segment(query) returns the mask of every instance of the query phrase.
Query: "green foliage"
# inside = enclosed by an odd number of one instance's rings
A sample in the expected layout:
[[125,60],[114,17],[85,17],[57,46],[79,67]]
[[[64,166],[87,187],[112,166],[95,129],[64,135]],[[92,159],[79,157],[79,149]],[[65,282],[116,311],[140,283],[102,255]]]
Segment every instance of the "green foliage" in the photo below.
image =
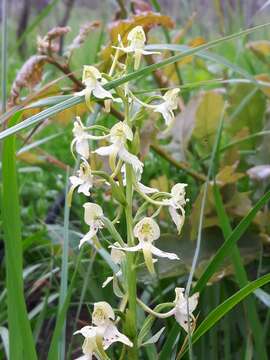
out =
[[[124,247],[128,235],[132,244],[132,234],[126,234],[123,208],[127,205],[126,196],[117,180],[103,174],[91,193],[91,200],[102,204],[106,217],[98,242],[78,252],[78,242],[88,228],[81,220],[83,199],[74,194],[74,206],[69,210],[67,202],[63,200],[69,189],[66,177],[74,163],[70,153],[72,134],[71,124],[75,116],[80,115],[87,124],[101,126],[94,134],[122,119],[121,104],[114,104],[111,114],[104,113],[101,102],[90,116],[83,97],[73,95],[81,89],[79,69],[86,63],[94,63],[101,71],[108,72],[107,65],[113,52],[111,44],[116,45],[116,29],[122,29],[122,39],[126,37],[128,28],[138,23],[152,27],[154,22],[162,25],[155,31],[149,31],[147,51],[161,51],[151,64],[144,61],[140,68],[125,75],[120,65],[118,77],[110,77],[104,88],[114,90],[127,83],[139,99],[152,105],[160,100],[154,96],[160,89],[160,95],[173,86],[181,89],[181,109],[171,130],[167,134],[159,115],[144,107],[132,114],[136,143],[132,149],[145,162],[142,182],[167,193],[176,182],[188,183],[187,193],[190,200],[186,207],[186,222],[179,237],[170,223],[168,211],[163,209],[155,215],[163,233],[157,243],[160,250],[177,253],[183,262],[160,260],[155,265],[158,277],[148,276],[141,256],[129,256],[124,275],[127,279],[128,291],[133,295],[129,310],[117,312],[125,324],[122,330],[136,339],[134,314],[137,309],[139,355],[146,359],[179,359],[188,354],[188,338],[173,318],[159,319],[146,313],[136,302],[133,272],[130,265],[135,261],[138,278],[137,296],[158,313],[164,311],[166,302],[174,300],[174,287],[184,287],[193,261],[200,216],[202,220],[199,228],[201,244],[191,292],[200,291],[196,328],[189,338],[189,357],[200,358],[256,358],[267,359],[270,350],[269,333],[269,280],[270,262],[266,256],[269,246],[269,178],[255,179],[246,174],[253,165],[268,165],[261,161],[268,157],[269,115],[267,111],[269,105],[269,42],[262,39],[269,30],[269,23],[225,36],[214,36],[214,40],[198,39],[200,22],[191,18],[181,34],[170,29],[173,20],[166,16],[152,15],[147,19],[138,11],[122,23],[103,24],[97,30],[93,29],[70,58],[51,52],[51,60],[43,69],[41,82],[34,88],[23,85],[16,104],[0,116],[2,127],[0,134],[3,155],[0,169],[2,178],[0,233],[5,245],[4,261],[1,265],[0,330],[3,345],[0,349],[0,358],[9,344],[10,359],[34,359],[40,356],[49,360],[77,358],[81,338],[72,336],[75,330],[90,323],[93,302],[108,299],[114,308],[126,308],[126,298],[118,299],[127,291],[117,279],[118,266],[112,260],[108,246],[117,241]],[[49,19],[57,11],[62,14],[64,4],[56,0],[47,5],[34,19],[18,41],[10,42],[9,74],[2,63],[2,94],[9,89],[22,63],[15,51],[24,40],[34,49],[34,32],[43,33]],[[70,21],[72,30],[65,38],[65,45],[75,37],[87,14],[74,7]],[[111,360],[137,357],[137,349],[127,352],[125,348],[115,347],[107,351]],[[100,175],[108,163],[95,156],[91,156],[91,166]],[[136,223],[147,208],[135,194],[134,213],[137,209]],[[99,285],[114,272],[114,280],[105,289]],[[224,126],[218,126],[225,106]],[[156,11],[161,11],[157,0],[151,2]],[[105,182],[111,184],[110,189],[100,187]],[[91,148],[96,150],[96,141],[91,141]],[[222,24],[222,14],[218,11],[217,17]],[[239,28],[236,20],[230,28]],[[201,206],[203,196],[205,190],[205,206]],[[264,285],[264,293],[255,291]],[[114,203],[107,202],[112,195]],[[150,205],[149,214],[154,212]]]

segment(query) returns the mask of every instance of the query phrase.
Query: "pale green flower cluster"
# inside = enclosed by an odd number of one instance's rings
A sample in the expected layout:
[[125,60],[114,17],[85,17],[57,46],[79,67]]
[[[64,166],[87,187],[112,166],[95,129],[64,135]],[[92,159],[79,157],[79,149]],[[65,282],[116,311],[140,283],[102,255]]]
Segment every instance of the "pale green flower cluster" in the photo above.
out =
[[[141,181],[144,165],[138,156],[133,120],[131,115],[134,109],[134,105],[139,105],[151,111],[160,113],[164,119],[166,127],[170,127],[174,120],[174,112],[177,108],[179,89],[168,90],[161,98],[158,104],[144,103],[135,96],[127,86],[116,88],[113,93],[106,89],[107,77],[93,66],[84,66],[82,81],[86,88],[74,96],[84,96],[88,108],[92,111],[95,100],[104,100],[105,107],[108,111],[115,101],[123,106],[125,117],[110,128],[98,125],[85,126],[79,117],[75,119],[73,130],[74,139],[71,144],[72,155],[76,155],[82,160],[79,169],[70,179],[69,203],[71,203],[74,190],[90,198],[92,189],[101,177],[105,186],[111,187],[112,198],[119,204],[120,213],[124,213],[127,226],[127,241],[124,241],[114,225],[121,219],[121,215],[112,220],[108,219],[100,205],[89,201],[84,203],[84,221],[89,226],[89,230],[80,240],[79,247],[89,244],[94,247],[98,242],[98,234],[105,227],[115,235],[115,242],[110,245],[112,259],[118,270],[103,282],[103,287],[108,285],[111,281],[118,286],[117,296],[122,297],[122,312],[129,303],[130,311],[134,299],[130,298],[131,289],[136,290],[136,270],[138,263],[139,253],[143,254],[144,264],[151,274],[155,275],[154,257],[172,260],[179,260],[178,254],[166,252],[153,245],[160,236],[160,228],[156,218],[162,208],[167,209],[180,235],[185,218],[185,206],[187,201],[185,192],[186,184],[178,183],[173,186],[170,193],[165,193],[145,185]],[[137,346],[134,341],[119,331],[115,323],[116,319],[113,309],[107,302],[99,302],[94,304],[94,310],[92,316],[92,325],[86,326],[76,332],[83,335],[85,339],[82,348],[84,356],[79,359],[92,359],[93,355],[100,359],[108,359],[105,350],[115,342],[120,342],[130,348]],[[137,26],[131,30],[127,37],[128,44],[124,46],[120,37],[109,75],[113,80],[117,79],[117,68],[125,68],[127,73],[131,60],[135,69],[139,68],[142,57],[153,53],[144,50],[146,38],[143,27]],[[153,315],[163,318],[174,315],[177,322],[186,330],[195,328],[195,319],[193,314],[198,302],[198,293],[187,299],[184,295],[184,289],[176,288],[176,297],[171,310],[164,314],[155,313],[138,299],[138,304]],[[90,161],[91,154],[97,154],[108,161],[110,172],[91,170]],[[133,196],[136,192],[143,204],[134,216]],[[126,53],[126,65],[116,66],[122,53]],[[90,149],[90,140],[104,143],[95,149]],[[149,216],[148,205],[157,209]],[[133,306],[133,319],[136,319],[136,311]],[[133,331],[126,331],[127,336]]]

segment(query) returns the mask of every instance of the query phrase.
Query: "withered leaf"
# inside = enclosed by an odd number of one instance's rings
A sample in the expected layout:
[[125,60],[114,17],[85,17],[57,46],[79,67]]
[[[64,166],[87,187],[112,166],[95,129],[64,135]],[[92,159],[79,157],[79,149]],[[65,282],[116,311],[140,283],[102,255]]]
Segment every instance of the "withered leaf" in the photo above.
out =
[[70,27],[66,26],[64,27],[55,27],[48,32],[42,39],[42,37],[38,37],[37,42],[37,50],[39,54],[44,55],[50,55],[53,53],[58,53],[60,47],[60,43],[59,42],[61,37],[68,33],[71,29]]
[[14,105],[16,104],[20,94],[20,91],[24,88],[32,89],[41,81],[43,70],[44,65],[47,61],[47,56],[41,55],[34,55],[27,60],[19,71],[12,85],[11,91],[9,99],[9,105]]

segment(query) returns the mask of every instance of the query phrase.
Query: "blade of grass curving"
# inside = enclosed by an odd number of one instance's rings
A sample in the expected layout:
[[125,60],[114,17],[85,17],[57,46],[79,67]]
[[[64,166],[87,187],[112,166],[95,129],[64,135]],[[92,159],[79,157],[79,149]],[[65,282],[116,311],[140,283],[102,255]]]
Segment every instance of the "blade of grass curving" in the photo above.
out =
[[[255,302],[253,297],[249,297],[245,303],[247,309],[246,313],[255,343],[256,353],[260,355],[261,359],[267,360],[267,353],[265,344],[264,339],[261,335],[263,332],[263,328],[258,315]],[[219,189],[215,183],[213,189],[214,194],[215,206],[216,207],[220,225],[222,231],[225,239],[229,237],[232,233],[232,230],[228,216],[225,209]],[[237,281],[240,288],[242,288],[249,283],[248,277],[243,264],[240,252],[238,248],[236,243],[232,246],[231,253],[231,257],[235,272],[235,276]]]
[[74,288],[75,282],[79,268],[81,259],[83,254],[83,250],[82,248],[77,258],[75,267],[70,283],[65,300],[61,309],[59,313],[58,314],[52,338],[50,345],[47,359],[50,360],[54,360],[59,358],[58,343],[60,335],[61,337],[61,333],[66,317],[68,308],[71,300],[72,292]]
[[[266,23],[225,37],[211,41],[206,44],[201,45],[195,48],[189,49],[181,53],[168,58],[160,62],[150,65],[138,70],[131,73],[120,78],[107,83],[103,86],[106,90],[110,90],[127,82],[133,80],[143,77],[160,68],[164,67],[173,63],[187,56],[196,54],[200,51],[215,47],[219,45],[224,42],[235,39],[242,36],[252,33],[258,30],[270,25],[270,23]],[[13,127],[9,129],[5,130],[0,133],[0,140],[6,137],[16,133],[46,118],[56,114],[64,110],[80,103],[84,101],[84,96],[77,96],[71,98],[43,111],[36,115],[34,115]]]
[[241,221],[235,228],[229,237],[225,241],[219,249],[214,257],[213,257],[196,284],[193,291],[200,291],[204,288],[208,281],[217,270],[222,263],[225,257],[229,255],[232,248],[237,242],[247,229],[259,210],[264,206],[265,206],[270,199],[270,189],[255,205],[246,216]]
[[[203,59],[213,61],[221,64],[239,74],[248,79],[253,83],[257,84],[258,81],[250,74],[237,65],[233,63],[232,63],[222,56],[219,55],[214,53],[211,53],[207,51],[201,51],[195,54],[195,55]],[[192,48],[189,48],[191,47],[185,45],[165,44],[154,44],[152,45],[147,45],[146,47],[149,51],[153,51],[168,50],[178,52],[184,52]]]
[[18,155],[33,149],[37,147],[39,147],[44,144],[51,140],[56,138],[64,134],[62,133],[64,132],[58,132],[60,133],[53,134],[49,136],[43,138],[27,145],[26,145],[19,149],[19,151],[17,152],[17,156]]
[[23,33],[20,37],[17,42],[17,47],[19,47],[30,33],[47,17],[59,0],[53,0],[41,11],[39,13],[32,22]]
[[[257,289],[261,287],[270,282],[270,274],[267,274],[250,283],[241,289],[214,309],[202,322],[194,333],[192,337],[192,343],[194,344],[221,319],[231,310],[238,304],[251,294]],[[179,360],[188,350],[186,346],[186,349],[177,356],[177,360]]]
[[[23,256],[21,232],[20,207],[19,203],[18,192],[16,168],[15,147],[15,137],[10,137],[4,141],[3,148],[2,171],[3,182],[1,208],[3,220],[5,250],[6,272],[7,301],[8,313],[9,345],[9,355],[11,360],[19,360],[23,358],[31,360],[37,359],[32,332],[28,317],[24,294],[23,271]],[[18,121],[21,115],[19,112],[17,115],[12,118],[11,124]]]
[[[63,242],[62,251],[61,274],[60,292],[59,296],[58,315],[60,317],[62,307],[63,307],[65,300],[67,296],[68,276],[68,262],[69,240],[69,222],[70,208],[68,204],[69,179],[69,171],[67,171],[66,174],[65,200],[64,211],[64,221]],[[66,340],[65,342],[66,334],[66,319],[63,323],[61,335],[59,339],[59,359],[64,360],[65,356]],[[56,322],[57,324],[57,319]]]
[[1,52],[2,50],[1,59],[1,78],[2,98],[2,112],[3,114],[6,110],[6,106],[7,86],[7,50],[8,52],[7,45],[7,15],[8,17],[7,10],[7,0],[3,0],[2,3],[2,37]]

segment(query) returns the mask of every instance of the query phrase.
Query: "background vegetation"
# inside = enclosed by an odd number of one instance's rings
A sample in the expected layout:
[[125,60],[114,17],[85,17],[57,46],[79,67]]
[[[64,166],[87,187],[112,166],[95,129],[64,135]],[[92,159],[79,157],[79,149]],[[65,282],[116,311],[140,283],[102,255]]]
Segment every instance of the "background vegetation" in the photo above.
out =
[[[270,25],[232,36],[231,40],[225,37],[267,22],[270,9],[269,1],[154,1],[108,2],[82,2],[54,0],[18,3],[2,2],[2,34],[1,89],[2,109],[0,134],[2,158],[0,169],[2,183],[1,187],[0,250],[1,272],[0,315],[1,357],[7,357],[8,339],[13,350],[9,359],[35,359],[35,344],[39,359],[74,358],[80,354],[80,339],[71,337],[74,330],[88,323],[93,302],[105,299],[115,299],[112,287],[101,289],[100,285],[111,272],[112,265],[106,251],[88,247],[78,251],[78,238],[88,230],[82,222],[82,199],[76,196],[70,214],[65,199],[69,175],[74,167],[74,160],[70,154],[73,120],[76,115],[89,116],[85,104],[75,103],[70,95],[81,88],[81,69],[84,64],[97,64],[103,72],[107,70],[111,44],[115,44],[117,32],[123,33],[127,26],[143,25],[148,34],[148,47],[163,50],[160,56],[145,59],[141,74],[134,74],[134,88],[138,97],[143,98],[152,94],[153,89],[179,86],[181,90],[180,109],[174,127],[167,136],[157,136],[161,119],[141,113],[141,156],[145,162],[144,182],[167,192],[175,182],[188,183],[187,219],[181,237],[176,236],[165,213],[160,213],[159,222],[164,234],[159,241],[160,248],[179,254],[184,263],[159,261],[157,281],[153,282],[143,270],[140,275],[139,296],[152,307],[174,297],[174,287],[186,285],[194,257],[195,249],[199,250],[195,273],[195,289],[200,291],[198,327],[193,339],[193,359],[268,359],[270,351],[270,285],[255,290],[269,281],[270,261],[269,192],[270,166],[269,161]],[[172,319],[167,319],[165,330],[156,347],[147,344],[142,351],[142,359],[173,359],[190,356],[179,352],[184,336]],[[105,114],[99,107],[89,120],[112,125],[119,114]],[[96,188],[93,196],[103,203],[108,215],[115,216],[115,207],[107,201],[110,195]],[[70,27],[54,36],[52,51],[43,46],[47,32],[57,26]],[[154,71],[148,69],[152,62],[157,64],[175,54],[183,54],[182,58]],[[85,23],[85,32],[78,45],[74,40]],[[100,159],[92,158],[94,168],[100,167]],[[109,350],[113,359],[120,358],[116,350]],[[104,231],[101,236],[106,243],[109,234]],[[140,324],[146,315],[139,312]],[[154,324],[157,329],[161,327],[159,321]]]

